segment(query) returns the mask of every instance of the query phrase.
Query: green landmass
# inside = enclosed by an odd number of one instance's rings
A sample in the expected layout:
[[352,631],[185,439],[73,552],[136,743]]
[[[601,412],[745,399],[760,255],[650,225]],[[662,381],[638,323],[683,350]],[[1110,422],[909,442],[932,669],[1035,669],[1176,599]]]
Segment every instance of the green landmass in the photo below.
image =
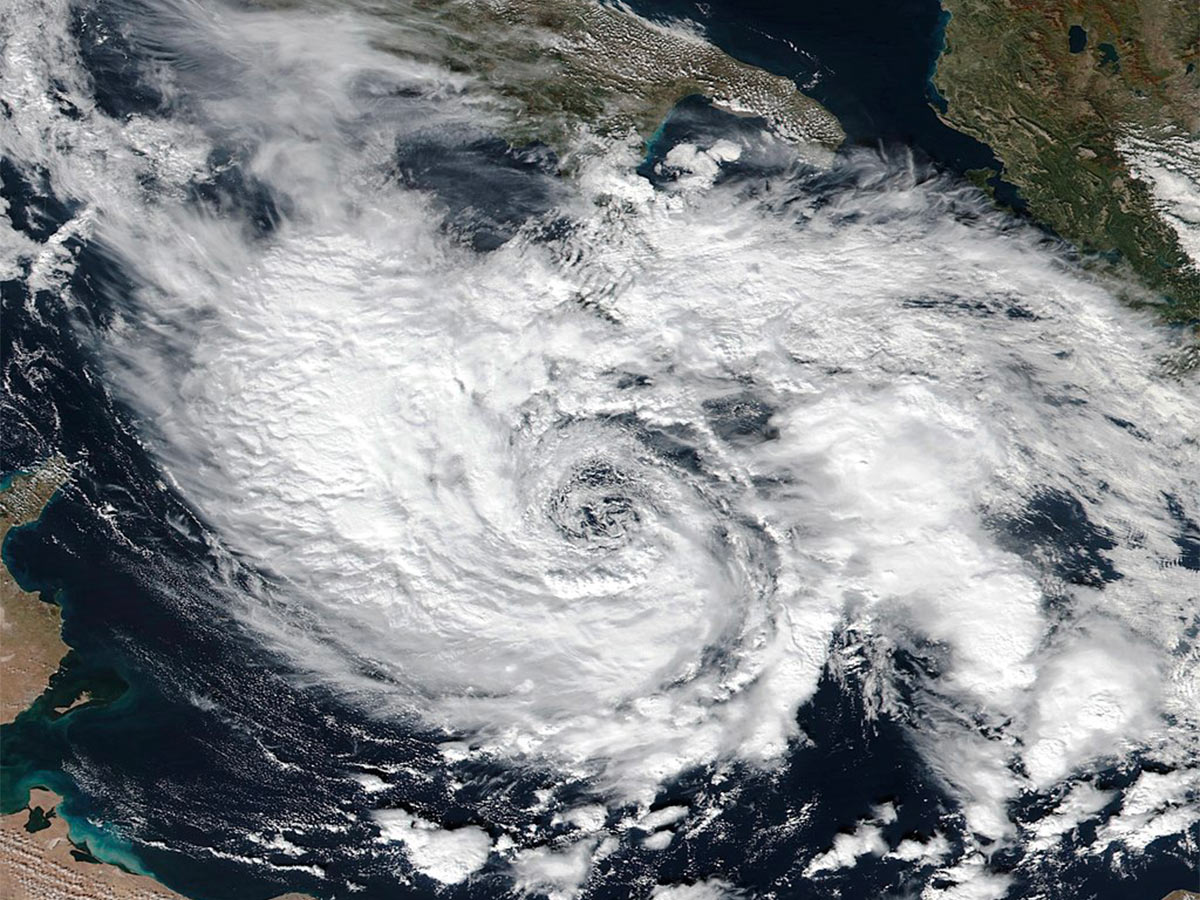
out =
[[589,0],[410,0],[368,4],[367,11],[397,26],[385,47],[471,75],[510,105],[504,136],[514,143],[542,140],[565,156],[577,149],[588,133],[610,136],[632,132],[649,139],[679,99],[701,94],[728,111],[763,117],[781,137],[814,147],[827,157],[845,138],[837,119],[817,102],[799,92],[793,82],[732,58],[684,26],[668,27],[648,21],[622,7]]
[[[1194,0],[942,0],[949,14],[944,51],[935,74],[936,87],[948,103],[942,119],[991,146],[1005,166],[1004,178],[1018,187],[1033,216],[1079,247],[1130,269],[1173,321],[1200,321],[1200,271],[1181,243],[1147,183],[1136,176],[1121,148],[1129,138],[1155,143],[1172,135],[1191,140],[1200,134],[1200,4]],[[1086,45],[1072,53],[1068,34],[1074,25],[1086,32]]]

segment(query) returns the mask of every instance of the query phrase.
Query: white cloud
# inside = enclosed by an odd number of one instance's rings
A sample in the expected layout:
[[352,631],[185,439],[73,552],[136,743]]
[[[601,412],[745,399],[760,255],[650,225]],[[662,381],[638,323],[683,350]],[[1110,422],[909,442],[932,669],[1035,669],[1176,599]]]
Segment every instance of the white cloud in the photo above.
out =
[[376,810],[374,819],[380,830],[381,840],[403,843],[408,859],[418,871],[439,882],[449,884],[461,882],[484,865],[492,849],[491,838],[481,829],[470,825],[454,829],[443,829],[402,809]]
[[927,840],[920,840],[913,838],[905,838],[892,850],[886,854],[886,858],[891,858],[928,865],[933,865],[942,862],[949,854],[951,849],[948,841],[944,835],[936,834]]
[[1200,770],[1186,769],[1166,773],[1142,772],[1135,783],[1125,792],[1120,810],[1099,829],[1092,850],[1098,854],[1115,842],[1119,842],[1134,852],[1141,852],[1155,839],[1175,836],[1190,843],[1192,853],[1197,852],[1195,830],[1200,822]]
[[1195,137],[1178,132],[1153,133],[1129,132],[1118,141],[1118,149],[1135,176],[1147,183],[1156,207],[1176,233],[1182,246],[1195,265],[1200,266],[1200,142]]
[[[813,857],[803,872],[806,877],[852,867],[857,864],[860,857],[868,855],[882,856],[888,853],[889,847],[883,836],[882,826],[896,821],[898,815],[895,805],[889,802],[877,806],[872,812],[871,818],[860,821],[852,832],[837,834],[830,849]],[[912,852],[906,849],[905,853]]]
[[[1195,478],[1200,409],[1194,374],[1162,378],[1157,364],[1175,340],[1064,260],[1036,231],[1012,224],[953,179],[913,177],[865,154],[840,160],[835,188],[779,176],[754,197],[706,182],[668,197],[632,174],[627,147],[581,162],[557,209],[577,227],[558,243],[519,237],[490,255],[474,254],[439,231],[437,202],[395,183],[394,145],[417,124],[435,137],[494,124],[499,103],[463,77],[377,50],[380,22],[185,6],[172,12],[171,27],[188,36],[197,103],[187,122],[63,118],[47,98],[52,77],[86,92],[60,3],[44,2],[45,18],[62,32],[15,23],[5,51],[6,143],[89,208],[71,227],[96,232],[128,259],[143,288],[117,305],[113,326],[95,337],[111,388],[138,413],[142,439],[224,549],[268,576],[249,591],[237,578],[217,585],[243,625],[293,662],[298,679],[318,681],[381,717],[413,715],[469,736],[468,746],[502,759],[532,758],[593,778],[597,792],[644,802],[687,767],[729,759],[769,768],[798,736],[795,713],[815,692],[833,636],[846,621],[887,645],[934,648],[943,668],[917,686],[922,727],[913,739],[963,806],[969,830],[1000,839],[1014,834],[1006,804],[1024,788],[1049,785],[1107,752],[1151,744],[1172,761],[1195,755],[1197,655],[1175,654],[1194,607],[1195,575],[1181,566],[1166,494],[1200,520]],[[1063,580],[998,542],[992,522],[1021,516],[1040,489],[1063,492],[1117,545],[1107,552],[1123,578],[1101,590]],[[188,182],[219,140],[257,147],[247,167],[292,205],[278,233],[261,243],[183,203]],[[483,864],[486,835],[474,828],[441,832],[399,812],[387,825],[419,867],[462,878]],[[1189,825],[1192,808],[1170,793],[1143,811],[1131,799],[1105,835],[1128,843]],[[527,880],[571,887],[585,853],[522,857]],[[829,868],[888,850],[869,823],[830,850]],[[717,145],[675,153],[705,178],[736,150]],[[1004,879],[963,863],[952,871],[961,891],[997,891]],[[761,403],[763,422],[721,423],[728,402]],[[394,107],[359,91],[368,75],[390,85]],[[61,280],[67,261],[50,252],[38,277]],[[895,677],[885,653],[864,663],[882,683]],[[1069,613],[1048,610],[1042,594],[1052,587]]]
[[950,867],[937,871],[937,881],[929,883],[922,891],[921,900],[1000,900],[1007,897],[1013,880],[1010,875],[989,871],[982,854],[971,854]]
[[565,847],[540,847],[520,852],[513,866],[513,874],[516,887],[522,892],[544,894],[552,900],[569,900],[577,896],[591,869],[594,854],[603,850],[595,840],[584,840]]
[[657,885],[651,894],[652,900],[732,900],[740,894],[727,882],[717,879],[714,879],[685,884]]
[[1040,668],[1035,705],[1024,758],[1029,775],[1040,788],[1058,781],[1080,763],[1097,756],[1119,756],[1156,725],[1157,694],[1163,677],[1160,660],[1154,649],[1123,633],[1112,623],[1100,621],[1086,630],[1073,634],[1063,647],[1052,653]]
[[856,866],[859,858],[865,855],[883,856],[889,849],[882,836],[882,831],[878,826],[862,825],[850,834],[841,833],[836,836],[831,849],[814,857],[804,871],[806,878],[825,872]]
[[1079,825],[1096,816],[1115,797],[1114,792],[1100,790],[1085,781],[1077,785],[1060,801],[1052,812],[1028,826],[1030,838],[1026,846],[1030,851],[1042,851],[1055,847],[1063,837],[1071,832]]

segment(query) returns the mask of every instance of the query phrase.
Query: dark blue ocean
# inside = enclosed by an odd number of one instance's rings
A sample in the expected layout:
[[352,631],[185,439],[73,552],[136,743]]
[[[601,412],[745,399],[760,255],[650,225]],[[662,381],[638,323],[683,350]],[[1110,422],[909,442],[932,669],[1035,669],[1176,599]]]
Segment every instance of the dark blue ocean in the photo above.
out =
[[886,148],[904,148],[951,171],[991,170],[989,181],[999,201],[1021,212],[1026,207],[1014,188],[1002,179],[1002,166],[989,146],[946,125],[936,113],[946,105],[934,86],[936,63],[942,51],[947,13],[932,0],[857,0],[851,3],[821,2],[780,3],[767,0],[721,0],[698,2],[684,0],[637,0],[629,5],[648,16],[685,18],[701,22],[710,40],[733,57],[791,79],[839,118],[850,144]]
[[[548,813],[532,814],[535,792],[548,787],[588,800],[588,784],[562,784],[554,772],[464,763],[448,766],[437,745],[454,735],[427,734],[415,723],[378,721],[316,686],[302,687],[283,662],[266,653],[198,577],[216,565],[202,520],[167,488],[135,435],[131,415],[109,395],[84,335],[101,333],[131,285],[120,261],[101,244],[75,241],[74,305],[31,293],[23,277],[3,283],[0,364],[4,372],[2,473],[22,470],[55,451],[78,464],[74,478],[33,526],[12,531],[3,548],[4,560],[24,587],[63,607],[65,639],[73,649],[43,697],[1,733],[3,812],[20,809],[34,784],[65,794],[65,813],[92,855],[145,871],[195,900],[252,900],[294,890],[324,898],[433,896],[432,881],[397,884],[397,873],[411,871],[400,848],[378,844],[367,810],[400,805],[441,826],[477,825],[495,836],[532,824],[543,843],[561,830]],[[799,721],[811,744],[795,747],[778,773],[746,771],[714,787],[707,769],[690,773],[664,790],[657,804],[718,808],[720,823],[653,853],[630,840],[600,863],[589,897],[645,896],[647,884],[721,878],[757,897],[901,897],[914,888],[909,864],[869,857],[818,885],[800,876],[805,862],[885,800],[897,804],[898,820],[884,828],[888,840],[955,833],[960,813],[910,744],[905,722],[867,718],[858,685],[828,675]],[[954,172],[999,167],[989,148],[945,125],[936,115],[930,78],[941,44],[943,13],[935,0],[796,3],[716,0],[702,4],[636,2],[644,13],[694,15],[723,49],[751,63],[793,77],[841,119],[853,144],[904,148]],[[137,45],[95,41],[93,29],[107,14],[103,5],[78,7],[76,32],[95,81],[98,103],[111,114],[160,114],[168,102],[138,78]],[[1075,859],[1070,840],[1052,870],[1019,873],[1019,891],[1049,898],[1128,898],[1130,882],[1115,874],[1109,854]],[[47,179],[27,178],[6,162],[0,173],[14,226],[43,242],[74,210]],[[1055,540],[1069,543],[1069,558],[1103,554],[1105,539],[1064,502],[1051,498],[1028,534],[1009,528],[1015,549]],[[1155,898],[1195,881],[1185,862],[1162,854],[1130,862],[1139,897]],[[692,100],[673,117],[649,157],[702,128],[736,127]],[[440,888],[442,896],[498,897],[509,889],[508,877],[488,869],[468,885]],[[247,188],[236,191],[252,207],[240,211],[267,233],[277,213],[270,200]],[[299,856],[264,850],[246,835],[280,833],[304,852]],[[1099,777],[1099,787],[1128,785],[1141,769],[1136,759]],[[934,650],[898,660],[916,679],[938,663]],[[1046,798],[1030,796],[1011,812],[1018,822],[1046,814]],[[349,773],[376,774],[390,786],[369,797]],[[59,717],[54,711],[86,689],[95,701]],[[999,854],[989,864],[998,872],[1018,861]],[[476,246],[484,252],[499,238],[490,233]],[[30,348],[46,351],[29,363]]]

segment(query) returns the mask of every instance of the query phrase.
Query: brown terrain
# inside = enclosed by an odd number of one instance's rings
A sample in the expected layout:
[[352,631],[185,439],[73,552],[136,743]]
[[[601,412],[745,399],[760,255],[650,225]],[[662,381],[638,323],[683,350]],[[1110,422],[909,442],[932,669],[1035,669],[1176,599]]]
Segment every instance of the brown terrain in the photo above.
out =
[[[61,639],[61,615],[58,606],[43,601],[35,594],[22,591],[6,568],[0,566],[0,721],[10,722],[42,693],[69,647]],[[17,476],[7,490],[0,494],[0,547],[11,529],[35,521],[51,498],[70,476],[69,467],[61,457],[53,457],[31,473]]]
[[[26,810],[0,818],[0,896],[8,900],[146,900],[184,900],[181,896],[159,885],[150,878],[128,873],[117,867],[80,861],[70,855],[75,846],[69,841],[67,823],[53,811],[61,799],[49,791],[35,789],[30,792],[30,803]],[[30,833],[25,826],[35,818],[33,810],[37,810],[36,818],[48,817],[48,827]]]
[[[49,791],[35,788],[25,809],[0,818],[0,900],[186,900],[148,877],[131,873],[116,866],[85,861],[71,854],[77,847],[70,841],[67,824],[56,811],[62,798]],[[62,641],[60,607],[22,590],[6,567],[0,565],[0,721],[9,723],[41,695],[69,647]],[[53,496],[70,479],[70,467],[62,457],[54,456],[28,474],[18,475],[0,497],[0,547],[11,529],[36,521]],[[277,900],[307,900],[303,895],[287,894]],[[73,703],[87,702],[86,695]]]
[[[130,873],[116,866],[83,861],[71,855],[76,846],[69,840],[67,823],[55,812],[61,798],[49,791],[33,789],[26,809],[12,815],[0,817],[0,897],[4,900],[187,900],[184,896],[170,890],[147,876]],[[275,900],[313,900],[305,895],[291,893],[280,896]],[[38,820],[49,824],[32,833],[26,826]]]

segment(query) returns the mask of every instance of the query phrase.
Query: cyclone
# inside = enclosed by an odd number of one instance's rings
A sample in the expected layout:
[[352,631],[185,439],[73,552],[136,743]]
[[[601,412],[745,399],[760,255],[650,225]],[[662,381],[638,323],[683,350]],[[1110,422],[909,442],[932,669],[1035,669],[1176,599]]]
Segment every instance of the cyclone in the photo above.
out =
[[[1196,562],[1187,529],[1200,519],[1200,396],[1180,336],[1118,301],[1119,285],[1081,265],[1055,238],[997,211],[973,186],[900,153],[848,150],[826,167],[777,138],[680,141],[643,177],[636,141],[588,134],[573,158],[498,141],[507,102],[479,82],[426,61],[421,30],[363,10],[305,12],[162,3],[141,27],[152,52],[145,76],[171,99],[171,115],[63,116],[43,102],[32,48],[57,26],[63,46],[54,63],[89,88],[65,37],[65,11],[44,3],[46,33],[14,24],[7,53],[30,61],[25,103],[6,125],[9,148],[43,169],[82,209],[74,223],[128,274],[76,331],[163,478],[202,523],[216,563],[197,575],[250,639],[285,661],[294,683],[329,690],[381,721],[418,723],[503,766],[542,766],[588,782],[598,805],[647,804],[671,781],[707,765],[775,771],[809,738],[796,717],[830,673],[862,687],[869,716],[895,716],[962,810],[965,847],[1029,838],[1009,818],[1021,792],[1051,790],[1117,754],[1153,751],[1175,763],[1197,752]],[[46,286],[66,283],[70,255],[48,245],[30,272]],[[1195,796],[1179,794],[1176,808],[1196,822]],[[918,676],[900,662],[926,660]]]

